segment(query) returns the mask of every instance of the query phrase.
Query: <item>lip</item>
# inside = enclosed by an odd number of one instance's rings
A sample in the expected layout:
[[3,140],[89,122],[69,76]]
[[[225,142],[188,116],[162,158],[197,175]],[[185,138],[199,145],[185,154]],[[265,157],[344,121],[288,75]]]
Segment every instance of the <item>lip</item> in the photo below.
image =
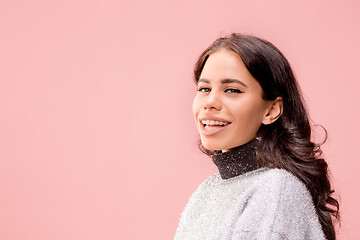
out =
[[[232,122],[228,121],[222,118],[215,116],[203,116],[199,118],[200,132],[203,135],[208,136],[212,136],[217,134],[225,130],[231,123]],[[216,128],[218,129],[213,129],[211,130],[205,129],[204,124],[200,121],[204,121],[202,120],[209,120],[225,122],[229,122],[230,124],[226,125],[222,127]]]
[[216,116],[209,115],[206,115],[199,117],[199,120],[200,122],[204,120],[208,120],[219,121],[224,122],[228,122],[232,123],[231,122],[227,120]]

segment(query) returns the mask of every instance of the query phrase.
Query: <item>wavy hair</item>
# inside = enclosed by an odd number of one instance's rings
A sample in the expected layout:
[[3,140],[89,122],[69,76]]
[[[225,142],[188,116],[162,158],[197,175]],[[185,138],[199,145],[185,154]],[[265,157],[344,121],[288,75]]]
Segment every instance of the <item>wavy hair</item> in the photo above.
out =
[[[312,196],[313,202],[321,224],[324,233],[327,239],[332,240],[336,238],[334,223],[339,220],[339,202],[332,196],[333,192],[329,179],[328,165],[322,156],[321,144],[314,143],[311,139],[312,131],[308,115],[301,92],[293,72],[288,61],[282,53],[272,43],[254,36],[233,33],[229,36],[219,38],[212,43],[199,57],[194,69],[194,79],[197,84],[203,68],[209,56],[213,53],[221,49],[231,50],[240,56],[247,69],[262,87],[264,100],[274,100],[278,97],[283,98],[283,112],[279,119],[269,125],[262,125],[258,131],[257,136],[261,138],[260,144],[257,151],[257,156],[260,164],[264,167],[285,169],[292,173],[306,185]],[[202,151],[210,156],[215,152],[205,149],[200,142],[199,146]]]

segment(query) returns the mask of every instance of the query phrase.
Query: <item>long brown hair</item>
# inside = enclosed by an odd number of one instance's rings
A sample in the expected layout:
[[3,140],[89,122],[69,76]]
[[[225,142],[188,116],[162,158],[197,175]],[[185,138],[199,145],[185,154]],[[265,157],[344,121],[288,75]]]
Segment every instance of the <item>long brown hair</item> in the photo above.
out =
[[[278,97],[282,97],[283,101],[283,112],[280,118],[270,125],[262,125],[258,131],[257,136],[261,138],[257,153],[260,164],[265,167],[286,169],[292,173],[306,185],[312,196],[313,202],[316,210],[324,233],[327,239],[332,240],[336,237],[334,226],[334,222],[339,219],[339,202],[331,196],[334,192],[329,181],[328,166],[322,155],[322,151],[319,144],[314,143],[311,139],[311,135],[312,131],[302,95],[295,77],[288,61],[284,56],[274,45],[267,41],[253,36],[238,34],[231,34],[230,36],[219,38],[210,45],[200,56],[194,68],[194,74],[195,82],[198,81],[203,68],[209,56],[213,53],[221,49],[227,49],[239,54],[247,69],[263,88],[263,100],[274,100]],[[214,153],[203,148],[201,144],[199,148],[209,155]]]

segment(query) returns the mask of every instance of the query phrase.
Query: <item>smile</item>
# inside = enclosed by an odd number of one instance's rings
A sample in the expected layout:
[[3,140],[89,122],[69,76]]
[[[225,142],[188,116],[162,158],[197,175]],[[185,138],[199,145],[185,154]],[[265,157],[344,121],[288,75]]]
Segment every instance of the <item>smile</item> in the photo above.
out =
[[208,120],[203,120],[201,121],[200,122],[200,131],[203,135],[210,136],[214,135],[226,129],[226,128],[231,122],[220,121]]

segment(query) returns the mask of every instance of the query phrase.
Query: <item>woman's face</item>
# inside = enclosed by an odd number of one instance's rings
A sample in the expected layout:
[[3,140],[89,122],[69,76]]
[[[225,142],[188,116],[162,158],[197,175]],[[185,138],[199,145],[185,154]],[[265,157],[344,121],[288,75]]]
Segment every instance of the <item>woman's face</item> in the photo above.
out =
[[262,99],[262,89],[258,82],[251,75],[246,68],[240,57],[235,52],[228,50],[223,49],[211,54],[207,60],[200,76],[198,83],[198,91],[193,102],[193,112],[202,143],[204,147],[210,150],[227,150],[234,147],[242,145],[254,139],[259,128],[267,115],[270,103]]

